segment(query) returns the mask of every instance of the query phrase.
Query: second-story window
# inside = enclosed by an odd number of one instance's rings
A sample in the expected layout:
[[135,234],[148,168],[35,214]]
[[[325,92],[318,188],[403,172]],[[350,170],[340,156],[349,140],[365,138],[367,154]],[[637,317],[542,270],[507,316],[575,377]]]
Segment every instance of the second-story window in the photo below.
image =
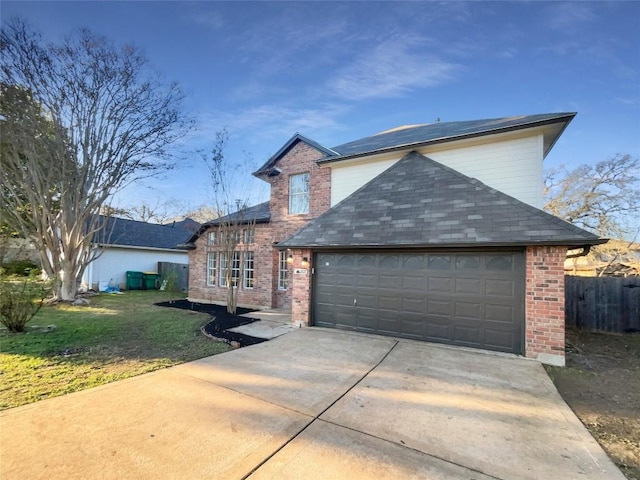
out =
[[246,245],[255,243],[254,242],[254,229],[252,228],[248,228],[243,230],[243,243]]
[[309,212],[309,172],[300,174],[289,176],[289,214],[304,214]]

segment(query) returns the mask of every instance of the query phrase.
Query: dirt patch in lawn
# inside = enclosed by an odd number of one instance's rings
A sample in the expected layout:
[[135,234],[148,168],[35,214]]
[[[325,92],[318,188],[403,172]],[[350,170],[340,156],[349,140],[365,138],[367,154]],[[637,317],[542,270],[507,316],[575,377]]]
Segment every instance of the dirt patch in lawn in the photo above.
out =
[[584,332],[567,330],[567,364],[566,368],[546,367],[547,371],[564,399],[604,449],[629,479],[640,480],[640,333],[633,333],[616,335]]
[[242,347],[252,345],[266,341],[265,339],[228,331],[229,329],[259,321],[259,319],[239,316],[257,310],[253,310],[239,307],[236,308],[236,315],[229,314],[226,310],[225,306],[192,302],[185,299],[172,302],[166,302],[156,303],[157,306],[178,308],[185,310],[190,310],[211,315],[211,321],[202,328],[202,332],[206,335],[233,345]]

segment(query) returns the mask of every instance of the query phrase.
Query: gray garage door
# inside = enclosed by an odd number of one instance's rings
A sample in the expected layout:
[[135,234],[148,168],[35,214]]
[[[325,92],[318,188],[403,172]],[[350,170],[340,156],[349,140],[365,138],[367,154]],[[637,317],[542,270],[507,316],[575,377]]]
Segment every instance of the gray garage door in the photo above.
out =
[[314,265],[315,269],[313,292],[313,321],[316,326],[338,328],[522,354],[524,315],[524,255],[522,251],[478,252],[463,252],[375,253],[342,252],[338,253],[316,253]]

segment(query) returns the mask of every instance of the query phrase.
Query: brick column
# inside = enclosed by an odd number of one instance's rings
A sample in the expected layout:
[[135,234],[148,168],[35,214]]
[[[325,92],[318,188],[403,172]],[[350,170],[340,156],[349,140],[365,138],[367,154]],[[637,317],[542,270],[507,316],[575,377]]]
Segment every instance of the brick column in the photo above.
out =
[[526,248],[526,326],[525,353],[526,357],[534,358],[544,363],[562,366],[565,364],[565,319],[564,272],[564,263],[566,256],[567,248],[560,246],[531,246]]
[[[299,326],[309,326],[310,322],[310,301],[312,256],[310,250],[302,249],[292,249],[293,260],[292,277],[290,283],[292,291],[292,322]],[[306,273],[302,273],[301,270],[306,270]]]

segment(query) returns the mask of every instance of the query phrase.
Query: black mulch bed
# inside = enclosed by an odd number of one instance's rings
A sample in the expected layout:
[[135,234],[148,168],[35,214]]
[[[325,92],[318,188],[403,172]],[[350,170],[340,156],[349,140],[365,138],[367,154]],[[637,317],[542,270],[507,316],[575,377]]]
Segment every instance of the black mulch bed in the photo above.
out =
[[212,316],[212,320],[203,327],[203,332],[208,335],[221,339],[227,343],[236,342],[241,346],[248,346],[263,342],[268,339],[265,339],[228,331],[227,330],[235,327],[252,323],[260,319],[237,316],[248,313],[256,310],[237,307],[237,315],[232,315],[227,312],[225,306],[210,304],[204,304],[192,302],[183,299],[172,302],[161,302],[154,304],[163,307],[170,307],[199,312],[206,313]]

